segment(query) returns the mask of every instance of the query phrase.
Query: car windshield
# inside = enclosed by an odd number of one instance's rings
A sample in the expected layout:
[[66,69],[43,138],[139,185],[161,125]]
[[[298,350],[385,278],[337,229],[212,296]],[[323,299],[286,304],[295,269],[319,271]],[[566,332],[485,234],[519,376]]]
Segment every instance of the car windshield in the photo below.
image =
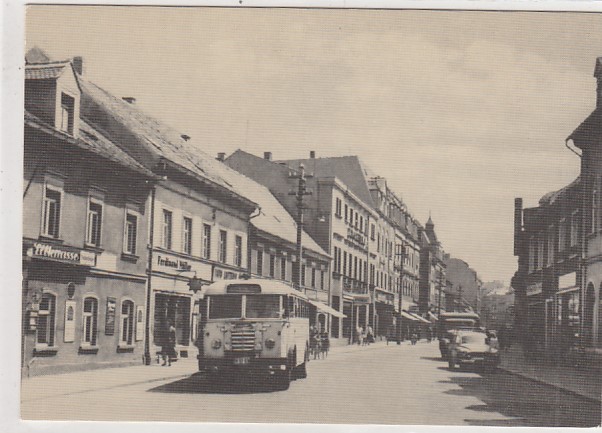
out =
[[209,318],[212,319],[235,318],[242,318],[242,295],[219,295],[209,297]]
[[280,310],[280,295],[247,295],[246,300],[246,311],[245,318],[280,318],[281,311]]
[[481,334],[463,334],[461,337],[461,344],[480,344],[485,343],[485,335]]

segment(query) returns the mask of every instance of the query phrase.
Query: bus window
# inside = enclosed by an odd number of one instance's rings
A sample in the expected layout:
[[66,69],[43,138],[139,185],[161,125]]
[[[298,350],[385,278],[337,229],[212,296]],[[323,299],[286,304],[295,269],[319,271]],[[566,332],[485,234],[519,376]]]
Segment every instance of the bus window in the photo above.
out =
[[231,295],[223,296],[218,295],[216,296],[211,296],[209,300],[209,319],[238,318],[242,318],[242,295],[235,296]]
[[280,295],[247,295],[246,302],[246,311],[245,318],[280,318]]

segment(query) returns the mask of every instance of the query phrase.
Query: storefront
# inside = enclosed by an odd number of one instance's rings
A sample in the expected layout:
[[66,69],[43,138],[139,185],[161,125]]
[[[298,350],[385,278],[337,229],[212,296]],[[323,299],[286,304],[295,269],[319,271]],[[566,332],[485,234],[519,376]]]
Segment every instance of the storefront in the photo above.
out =
[[375,311],[375,322],[374,331],[376,336],[386,337],[394,326],[393,320],[395,312],[395,298],[394,294],[383,290],[379,288],[375,288],[375,301],[374,305]]
[[140,363],[143,352],[145,297],[146,278],[133,276],[125,277],[102,272],[96,268],[98,258],[96,252],[39,241],[24,240],[24,297],[23,374],[30,376],[43,374]]
[[530,284],[527,288],[527,312],[528,316],[527,325],[527,336],[526,336],[530,349],[529,353],[534,353],[542,351],[545,345],[546,326],[545,321],[545,313],[546,303],[543,294],[543,286],[541,282]]

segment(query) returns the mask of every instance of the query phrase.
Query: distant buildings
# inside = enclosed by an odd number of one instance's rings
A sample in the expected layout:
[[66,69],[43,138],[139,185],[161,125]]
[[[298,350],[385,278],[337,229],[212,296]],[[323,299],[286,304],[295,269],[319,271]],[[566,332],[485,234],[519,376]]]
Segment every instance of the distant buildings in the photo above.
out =
[[465,261],[445,255],[444,260],[446,268],[446,273],[447,279],[450,284],[450,290],[448,295],[453,301],[457,308],[466,309],[471,309],[477,313],[481,313],[481,296],[483,284],[476,271],[469,266]]

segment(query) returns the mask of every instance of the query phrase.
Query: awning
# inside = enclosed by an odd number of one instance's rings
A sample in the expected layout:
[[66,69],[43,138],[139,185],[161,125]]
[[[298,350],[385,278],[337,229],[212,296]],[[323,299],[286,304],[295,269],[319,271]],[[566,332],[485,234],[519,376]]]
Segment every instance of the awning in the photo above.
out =
[[424,323],[431,324],[431,322],[430,321],[425,319],[418,315],[413,313],[408,313],[410,314],[416,318],[416,320],[420,321]]
[[555,295],[562,295],[571,292],[580,290],[580,287],[578,286],[574,286],[572,287],[564,288],[556,292]]
[[419,320],[410,314],[404,311],[401,311],[400,313],[401,317],[406,318],[406,319],[414,321],[418,321]]
[[319,310],[323,312],[339,318],[343,318],[347,317],[346,315],[334,309],[327,305],[317,301],[309,300],[309,302],[313,305]]

